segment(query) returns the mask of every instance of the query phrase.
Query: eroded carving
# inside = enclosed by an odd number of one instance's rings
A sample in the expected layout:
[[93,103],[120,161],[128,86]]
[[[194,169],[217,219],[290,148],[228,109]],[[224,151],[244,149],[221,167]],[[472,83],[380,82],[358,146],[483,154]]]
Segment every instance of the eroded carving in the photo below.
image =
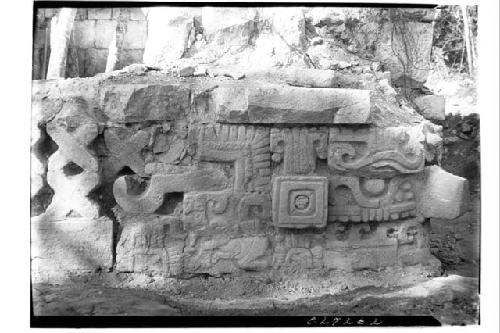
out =
[[[176,192],[201,191],[220,189],[226,186],[227,180],[222,171],[213,169],[207,170],[195,170],[191,168],[177,168],[177,173],[165,173],[159,172],[152,175],[149,185],[143,193],[137,195],[129,194],[126,180],[128,176],[123,176],[118,178],[113,185],[113,193],[117,202],[126,212],[143,213],[152,213],[162,205],[165,193]],[[160,169],[160,166],[155,169]]]
[[416,216],[417,200],[416,202],[417,178],[410,176],[400,176],[389,179],[370,179],[345,176],[334,176],[330,178],[329,196],[328,221],[349,222],[387,221]]
[[327,218],[327,189],[328,183],[326,177],[303,176],[285,176],[281,177],[275,177],[273,185],[273,221],[276,226],[281,227],[297,228],[316,227],[325,227]]
[[348,172],[353,175],[383,177],[392,177],[398,174],[410,174],[422,172],[425,161],[425,156],[423,146],[421,142],[425,140],[422,133],[417,129],[401,127],[396,128],[376,129],[365,128],[355,129],[334,127],[330,129],[328,159],[328,165],[333,172]]
[[145,161],[140,151],[149,143],[150,137],[150,133],[146,131],[142,130],[135,131],[127,128],[109,128],[104,131],[105,143],[111,154],[107,161],[104,175],[107,179],[117,174],[123,167],[127,166],[137,174],[142,177],[146,176],[144,168],[145,168]]
[[198,145],[199,159],[206,161],[229,162],[234,162],[235,177],[234,184],[234,190],[237,192],[252,191],[269,191],[271,174],[270,167],[269,134],[269,129],[250,126],[224,125],[217,125],[214,127],[204,127],[200,128]]
[[59,220],[73,214],[96,219],[99,215],[99,206],[88,198],[89,193],[99,184],[100,179],[97,157],[86,147],[98,136],[98,125],[88,119],[77,119],[69,117],[55,120],[47,124],[47,132],[60,148],[49,158],[48,165],[47,182],[55,192],[51,203],[44,214],[39,217],[45,220]]
[[271,144],[272,160],[277,163],[283,161],[284,174],[310,174],[316,170],[316,158],[326,159],[327,153],[327,141],[328,133],[326,129],[322,128],[291,128],[281,129],[273,128],[271,131]]

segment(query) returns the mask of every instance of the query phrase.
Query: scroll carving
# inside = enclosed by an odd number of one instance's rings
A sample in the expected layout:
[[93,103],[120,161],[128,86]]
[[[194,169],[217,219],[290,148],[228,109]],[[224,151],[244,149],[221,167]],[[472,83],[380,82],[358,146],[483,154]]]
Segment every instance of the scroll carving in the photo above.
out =
[[355,175],[366,176],[390,177],[400,174],[410,174],[422,172],[425,161],[425,156],[423,148],[418,139],[403,130],[397,131],[390,129],[372,129],[364,128],[360,129],[336,128],[331,128],[329,140],[328,165],[331,170],[337,172],[349,172]]

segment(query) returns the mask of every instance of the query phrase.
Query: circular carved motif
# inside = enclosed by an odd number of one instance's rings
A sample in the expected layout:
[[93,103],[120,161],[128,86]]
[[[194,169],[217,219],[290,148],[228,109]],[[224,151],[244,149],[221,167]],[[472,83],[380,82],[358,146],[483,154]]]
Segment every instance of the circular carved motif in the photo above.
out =
[[308,196],[304,195],[297,195],[294,200],[294,204],[296,209],[300,210],[304,210],[308,208],[310,203],[310,200]]

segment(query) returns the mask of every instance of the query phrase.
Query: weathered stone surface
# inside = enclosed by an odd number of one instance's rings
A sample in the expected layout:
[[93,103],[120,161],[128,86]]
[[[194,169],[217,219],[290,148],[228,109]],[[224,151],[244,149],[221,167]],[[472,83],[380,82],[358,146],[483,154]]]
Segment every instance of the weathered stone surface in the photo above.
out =
[[198,191],[220,189],[227,185],[227,179],[221,171],[215,170],[187,170],[184,172],[168,174],[157,173],[153,174],[149,185],[143,193],[139,194],[128,194],[126,176],[119,177],[115,182],[113,186],[113,193],[117,202],[125,211],[135,213],[152,213],[162,205],[165,193],[176,192],[181,192]]
[[185,194],[183,205],[183,217],[184,229],[190,231],[195,231],[210,230],[214,231],[253,232],[258,232],[261,228],[264,222],[271,219],[271,199],[269,195],[253,193],[239,194],[229,190],[219,191],[193,192]]
[[292,86],[302,87],[321,88],[331,88],[335,87],[338,81],[336,72],[332,70],[308,69],[301,69],[297,68],[295,69],[289,69],[285,70],[284,74],[286,83]]
[[409,174],[418,173],[423,171],[425,160],[424,148],[425,136],[421,126],[400,126],[382,129],[376,128],[364,128],[354,129],[342,127],[335,127],[330,129],[329,142],[328,165],[332,171],[362,176],[382,177],[387,178],[400,173]]
[[379,179],[371,179],[346,176],[334,176],[329,179],[328,217],[328,221],[346,222],[391,221],[417,216],[417,196],[420,191],[421,184],[419,178],[412,176],[397,176],[389,180]]
[[216,106],[217,121],[225,123],[255,123],[270,124],[274,123],[297,124],[364,124],[370,122],[370,90],[341,89],[284,87],[280,86],[267,86],[250,88],[238,87],[230,88],[222,87],[215,90],[214,95]]
[[43,176],[45,172],[45,168],[43,164],[38,155],[37,148],[37,144],[42,138],[43,134],[40,128],[39,128],[36,120],[34,121],[34,117],[32,117],[31,132],[30,157],[31,165],[30,190],[30,194],[32,199],[42,188],[44,183],[43,180]]
[[391,72],[393,81],[399,82],[398,86],[410,86],[423,84],[427,79],[430,68],[430,57],[432,46],[433,32],[432,23],[424,23],[410,20],[405,25],[404,29],[399,29],[395,26],[398,22],[386,22],[382,27],[375,53],[375,57],[385,63],[385,68]]
[[365,269],[378,269],[382,267],[401,265],[413,265],[418,263],[425,264],[435,260],[430,253],[428,246],[428,236],[427,227],[421,224],[422,219],[409,219],[404,221],[369,224],[365,223],[346,226],[334,224],[329,227],[327,233],[326,248],[324,252],[324,264],[327,269],[350,271]]
[[107,87],[101,92],[100,101],[104,113],[112,121],[123,123],[126,122],[135,122],[151,120],[172,120],[189,109],[189,89],[179,85],[159,85],[137,84],[120,84]]
[[87,115],[88,105],[82,100],[76,100],[65,104],[62,110],[53,121],[47,124],[47,132],[60,148],[49,158],[48,167],[47,182],[55,192],[52,202],[41,218],[47,221],[53,221],[62,219],[71,214],[76,214],[90,218],[97,218],[99,214],[98,204],[88,198],[89,193],[98,185],[100,180],[99,176],[98,159],[88,146],[96,137],[98,133],[98,124]]
[[452,219],[456,218],[469,210],[470,195],[468,182],[465,178],[459,177],[445,171],[438,166],[425,167],[425,185],[422,192],[421,205],[420,209],[425,217]]
[[270,182],[271,172],[269,142],[270,144],[269,129],[250,126],[224,125],[217,125],[213,127],[208,126],[200,128],[200,132],[198,138],[198,156],[200,160],[208,161],[227,162],[234,162],[234,190],[238,192],[249,190],[269,190],[270,186]]
[[308,174],[314,172],[316,168],[316,158],[326,159],[327,153],[328,132],[326,128],[300,128],[296,127],[281,129],[273,128],[271,131],[271,143],[270,141],[273,162],[278,163],[283,159],[283,172],[286,174]]
[[112,155],[106,160],[105,167],[104,178],[109,179],[118,173],[123,167],[127,166],[140,176],[145,176],[145,161],[140,151],[149,143],[150,138],[150,134],[148,131],[140,130],[136,131],[124,128],[107,128],[104,133],[105,144]]
[[183,261],[184,236],[179,233],[180,229],[180,220],[171,217],[157,216],[158,217],[146,219],[133,223],[126,223],[123,227],[116,249],[116,270],[122,272],[130,272],[157,273],[167,276],[176,276],[182,273]]
[[321,228],[326,226],[328,201],[327,198],[327,192],[328,182],[326,177],[300,176],[285,176],[273,178],[273,221],[276,227],[300,228],[315,227]]
[[108,270],[113,266],[113,234],[112,221],[107,218],[94,219],[72,218],[61,221],[54,222],[32,219],[31,226],[31,264],[33,276],[45,280],[49,280],[53,277],[70,273],[87,272],[93,272],[99,269]]
[[269,250],[270,243],[267,237],[245,237],[227,240],[227,237],[214,236],[197,240],[194,238],[188,238],[186,242],[185,255],[185,273],[206,273],[213,274],[236,273],[242,270],[256,271],[264,269],[270,265],[271,261]]
[[441,95],[424,95],[418,97],[414,100],[417,106],[420,110],[422,115],[427,119],[432,120],[445,120],[445,97]]

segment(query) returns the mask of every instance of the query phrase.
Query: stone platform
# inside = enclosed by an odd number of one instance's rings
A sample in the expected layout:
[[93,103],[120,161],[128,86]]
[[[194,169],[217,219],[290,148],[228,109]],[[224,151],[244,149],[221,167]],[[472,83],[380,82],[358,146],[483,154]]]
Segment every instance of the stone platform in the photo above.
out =
[[[435,272],[440,263],[430,254],[428,218],[454,218],[467,211],[468,185],[465,179],[448,174],[437,165],[442,147],[441,128],[425,120],[411,108],[397,103],[393,94],[375,78],[371,89],[291,87],[282,81],[249,76],[238,81],[225,77],[182,78],[142,68],[134,73],[126,71],[84,79],[33,82],[33,127],[32,158],[38,166],[32,175],[37,188],[32,190],[32,201],[47,200],[45,211],[32,218],[32,259],[35,275],[44,281],[57,272],[64,275],[83,271],[107,270],[182,278],[200,274],[241,276],[247,274],[313,274],[330,271],[347,272],[419,265]],[[55,192],[50,201],[39,194],[49,187]],[[40,147],[52,147],[51,155],[39,153]]]

